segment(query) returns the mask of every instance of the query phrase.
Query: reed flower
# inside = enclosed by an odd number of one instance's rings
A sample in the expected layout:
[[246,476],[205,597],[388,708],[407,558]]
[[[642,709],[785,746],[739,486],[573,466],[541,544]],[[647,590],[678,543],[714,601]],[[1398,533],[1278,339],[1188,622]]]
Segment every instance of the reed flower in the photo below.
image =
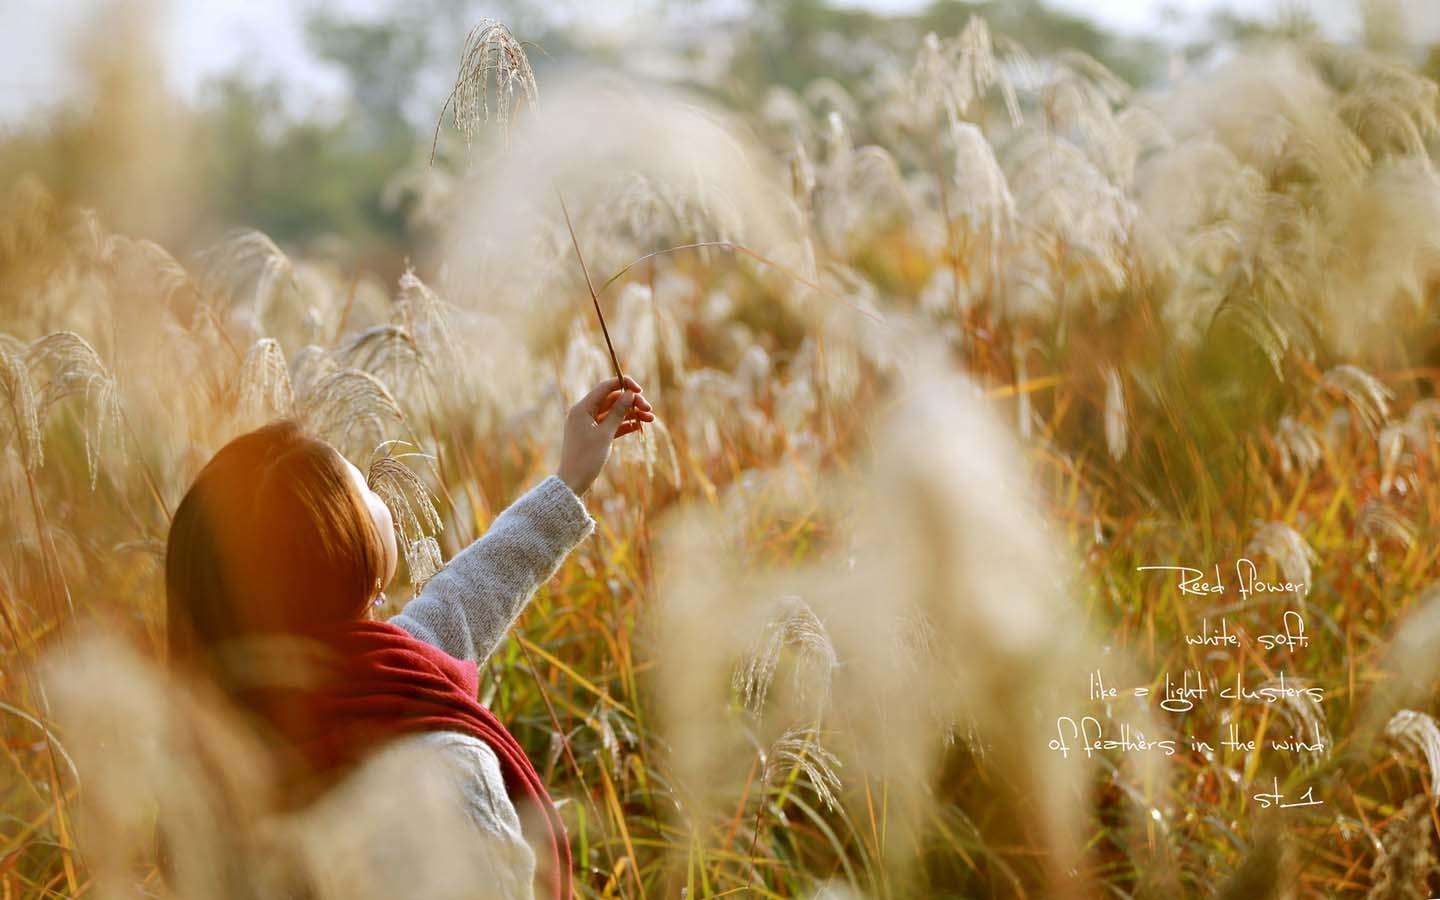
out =
[[238,379],[237,404],[242,414],[247,420],[259,423],[290,414],[294,408],[295,397],[290,378],[288,363],[278,342],[272,338],[261,338],[248,350],[242,363]]
[[1313,564],[1319,557],[1301,534],[1289,525],[1279,522],[1270,522],[1261,526],[1245,547],[1245,553],[1266,556],[1274,560],[1286,582],[1300,586],[1299,592],[1301,599],[1308,593],[1313,580]]
[[1400,748],[1421,753],[1429,770],[1430,794],[1433,800],[1440,800],[1440,726],[1429,714],[1403,708],[1394,714],[1385,727],[1384,733]]
[[345,452],[360,449],[368,450],[386,441],[391,429],[405,422],[405,416],[394,396],[382,381],[367,372],[351,368],[339,368],[316,381],[299,399],[300,415],[318,434],[332,441]]
[[524,100],[533,105],[538,100],[538,87],[527,56],[522,45],[504,24],[485,19],[472,29],[467,37],[450,101],[455,127],[468,138],[473,138],[480,126],[494,118],[502,128],[508,124],[520,102]]
[[[102,444],[107,442],[116,447],[123,447],[121,428],[121,407],[117,383],[96,351],[83,337],[72,332],[62,331],[47,335],[33,342],[26,350],[25,363],[28,369],[38,376],[38,396],[35,401],[35,415],[41,422],[56,404],[68,397],[78,395],[84,398],[84,435],[86,459],[92,490],[100,468]],[[23,401],[16,387],[16,416],[23,416]]]
[[368,467],[367,480],[370,487],[385,503],[391,512],[401,549],[404,554],[410,579],[416,591],[444,565],[435,537],[442,529],[441,519],[428,489],[416,473],[397,456],[384,455],[374,459]]

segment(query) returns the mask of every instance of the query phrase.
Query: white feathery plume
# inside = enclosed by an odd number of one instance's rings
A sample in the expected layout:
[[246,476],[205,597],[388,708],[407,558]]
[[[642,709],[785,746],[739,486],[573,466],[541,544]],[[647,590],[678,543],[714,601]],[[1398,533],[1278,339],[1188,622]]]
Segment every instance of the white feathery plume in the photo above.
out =
[[1385,727],[1385,735],[1402,747],[1418,752],[1423,755],[1429,770],[1430,789],[1432,800],[1440,800],[1440,727],[1432,717],[1425,713],[1403,708],[1394,714]]

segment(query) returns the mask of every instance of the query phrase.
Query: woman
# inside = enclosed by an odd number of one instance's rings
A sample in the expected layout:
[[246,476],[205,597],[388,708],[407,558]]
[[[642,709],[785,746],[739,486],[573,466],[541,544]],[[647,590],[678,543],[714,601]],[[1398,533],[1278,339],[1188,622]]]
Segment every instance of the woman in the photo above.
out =
[[628,378],[605,380],[569,410],[559,469],[500,514],[486,534],[452,559],[397,616],[382,624],[370,616],[397,567],[398,550],[391,514],[353,463],[291,422],[278,422],[237,438],[220,450],[201,472],[176,511],[168,540],[166,564],[169,638],[174,661],[214,681],[247,713],[274,754],[293,806],[312,801],[377,750],[406,742],[425,746],[465,775],[460,801],[477,829],[495,878],[485,895],[569,898],[571,861],[563,827],[533,765],[501,724],[476,699],[478,665],[490,655],[536,589],[595,525],[580,500],[608,460],[610,442],[655,419],[638,383]]

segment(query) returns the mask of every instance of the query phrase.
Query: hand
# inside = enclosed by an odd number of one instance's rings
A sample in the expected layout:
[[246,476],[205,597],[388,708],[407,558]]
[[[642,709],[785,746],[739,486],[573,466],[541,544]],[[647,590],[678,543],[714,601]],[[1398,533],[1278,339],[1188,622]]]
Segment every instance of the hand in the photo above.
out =
[[620,379],[612,378],[600,383],[568,411],[560,462],[557,474],[577,496],[586,492],[598,476],[608,458],[612,439],[640,430],[643,422],[655,421],[651,406],[641,395],[642,387],[627,375],[622,383]]

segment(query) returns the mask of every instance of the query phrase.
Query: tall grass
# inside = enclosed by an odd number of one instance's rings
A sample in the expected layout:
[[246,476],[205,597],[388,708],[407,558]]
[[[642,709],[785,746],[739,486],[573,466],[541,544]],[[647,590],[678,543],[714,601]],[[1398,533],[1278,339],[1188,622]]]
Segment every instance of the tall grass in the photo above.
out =
[[[562,409],[615,365],[592,319],[589,275],[625,371],[646,384],[660,421],[624,447],[587,501],[601,527],[543,590],[488,666],[481,697],[520,735],[563,805],[583,896],[667,896],[1431,896],[1435,855],[1437,479],[1436,86],[1397,61],[1321,43],[1257,48],[1198,78],[1141,93],[1078,53],[1036,57],[975,21],[884,64],[859,94],[823,80],[798,93],[774,87],[760,110],[722,113],[672,93],[615,80],[536,87],[521,46],[499,25],[477,32],[462,66],[455,121],[472,137],[495,99],[510,131],[467,152],[441,134],[434,173],[395,173],[444,236],[397,285],[338,271],[245,230],[185,262],[21,176],[7,186],[0,236],[0,486],[0,601],[6,650],[0,670],[0,880],[5,896],[285,896],[470,896],[490,864],[455,825],[442,772],[412,783],[410,761],[382,758],[320,806],[285,813],[249,735],[203,687],[164,679],[162,550],[170,511],[207,457],[235,433],[275,415],[300,415],[369,471],[401,523],[406,577],[390,589],[388,612],[553,464]],[[1325,743],[1309,755],[1237,750],[1064,758],[1048,748],[1060,715],[1102,714],[1084,701],[1088,673],[1103,666],[1106,678],[1159,690],[1164,672],[1203,671],[1216,683],[1323,685],[1325,701],[1202,706],[1187,716],[1139,709],[1129,722],[1157,740],[1238,728]],[[1279,600],[1184,599],[1138,566],[1223,563],[1241,556],[1306,590]],[[1208,654],[1182,640],[1208,619],[1267,634],[1290,605],[1305,615],[1305,650]],[[1324,798],[1323,805],[1267,813],[1251,797],[1272,782]],[[153,840],[166,834],[167,880]]]

